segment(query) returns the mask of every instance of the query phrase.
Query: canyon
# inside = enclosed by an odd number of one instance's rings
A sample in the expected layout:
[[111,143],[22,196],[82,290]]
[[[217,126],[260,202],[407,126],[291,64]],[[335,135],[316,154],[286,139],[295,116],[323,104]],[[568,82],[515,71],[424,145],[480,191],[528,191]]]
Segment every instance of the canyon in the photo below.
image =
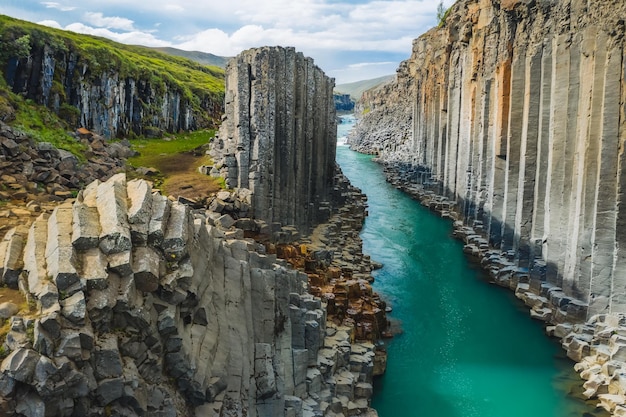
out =
[[599,398],[603,406],[616,415],[624,415],[624,363],[622,358],[625,304],[624,279],[624,143],[626,139],[625,28],[626,5],[620,1],[597,2],[577,1],[500,1],[460,1],[451,7],[442,23],[414,41],[412,56],[398,67],[395,81],[365,93],[357,106],[359,122],[348,143],[358,151],[377,155],[391,182],[442,215],[455,221],[456,235],[466,243],[465,251],[483,264],[495,283],[511,288],[531,309],[531,316],[549,323],[548,332],[559,337],[585,380],[586,396]]

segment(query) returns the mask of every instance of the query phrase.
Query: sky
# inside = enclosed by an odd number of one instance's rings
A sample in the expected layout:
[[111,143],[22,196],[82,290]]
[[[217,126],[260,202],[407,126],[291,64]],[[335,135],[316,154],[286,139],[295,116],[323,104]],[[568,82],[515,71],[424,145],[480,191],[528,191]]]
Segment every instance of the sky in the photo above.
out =
[[[401,61],[406,59],[411,55],[412,40],[437,24],[436,11],[440,0],[149,0],[63,0],[51,1],[29,0],[0,0],[0,13],[25,20],[61,29],[106,37],[122,43],[149,46],[166,46],[192,51],[200,51],[228,57],[252,47],[277,45],[290,46],[312,58],[323,71],[341,84],[393,74]],[[444,6],[449,7],[456,0],[443,0]]]

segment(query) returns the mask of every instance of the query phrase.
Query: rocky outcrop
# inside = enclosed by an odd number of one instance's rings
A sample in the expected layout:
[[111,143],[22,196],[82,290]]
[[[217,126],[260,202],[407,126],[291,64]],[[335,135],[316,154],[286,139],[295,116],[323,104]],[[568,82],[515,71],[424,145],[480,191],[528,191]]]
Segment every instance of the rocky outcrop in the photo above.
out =
[[[381,160],[394,166],[405,184],[412,182],[443,197],[461,221],[486,239],[486,244],[501,251],[537,295],[552,289],[564,295],[556,298],[559,322],[589,318],[598,313],[626,312],[624,244],[624,143],[626,139],[624,44],[626,5],[623,1],[590,2],[577,0],[543,1],[519,1],[465,0],[454,4],[442,28],[433,29],[414,42],[412,56],[399,67],[396,82],[366,96],[360,106],[362,117],[351,144],[357,149],[378,154]],[[575,314],[568,318],[569,304]]]
[[68,151],[60,149],[47,142],[37,142],[27,135],[0,122],[0,178],[2,182],[0,189],[0,201],[18,200],[22,201],[37,200],[47,200],[60,201],[76,194],[80,188],[96,179],[105,179],[114,174],[123,170],[125,159],[135,154],[127,140],[116,142],[107,141],[103,137],[83,129],[75,134],[76,144],[83,147],[82,156],[86,160],[82,160]]
[[214,174],[225,178],[228,187],[250,189],[253,216],[271,223],[278,222],[305,231],[329,216],[333,190],[333,178],[335,173],[336,121],[333,97],[334,80],[329,78],[316,66],[311,58],[306,58],[292,48],[266,47],[245,51],[228,63],[226,83],[226,112],[218,135],[212,143],[212,154],[215,160]]
[[[0,366],[1,415],[56,416],[153,415],[205,415],[311,416],[372,413],[368,406],[376,353],[372,343],[351,344],[355,337],[353,328],[326,322],[325,302],[308,293],[307,275],[266,253],[265,246],[243,237],[243,231],[208,210],[195,210],[158,194],[143,180],[128,181],[121,173],[104,182],[95,181],[79,193],[77,200],[59,205],[50,215],[42,214],[27,231],[19,230],[8,234],[0,245],[2,256],[1,282],[21,289],[36,307],[36,313],[25,317],[13,316],[3,350],[9,353]],[[259,230],[267,227],[261,220],[239,219],[241,223],[256,223]]]

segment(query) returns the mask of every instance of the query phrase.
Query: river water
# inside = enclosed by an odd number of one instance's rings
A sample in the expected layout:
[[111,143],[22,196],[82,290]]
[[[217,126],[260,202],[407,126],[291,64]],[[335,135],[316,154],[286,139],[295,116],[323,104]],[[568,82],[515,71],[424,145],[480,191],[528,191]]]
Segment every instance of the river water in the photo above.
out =
[[511,291],[487,283],[481,270],[470,264],[462,252],[462,244],[450,237],[453,225],[386,183],[380,166],[371,161],[371,157],[351,151],[345,144],[345,136],[354,123],[352,116],[343,116],[344,122],[338,125],[337,160],[346,176],[368,196],[369,214],[362,232],[364,252],[385,265],[382,269],[374,272],[374,288],[394,307],[390,317],[403,331],[387,343],[388,365],[386,374],[375,381],[375,393],[372,404],[381,417],[554,417],[607,416],[568,392],[579,391],[581,381],[573,371],[573,363],[566,358],[558,343],[544,335],[542,324],[530,319],[526,308],[518,302]]

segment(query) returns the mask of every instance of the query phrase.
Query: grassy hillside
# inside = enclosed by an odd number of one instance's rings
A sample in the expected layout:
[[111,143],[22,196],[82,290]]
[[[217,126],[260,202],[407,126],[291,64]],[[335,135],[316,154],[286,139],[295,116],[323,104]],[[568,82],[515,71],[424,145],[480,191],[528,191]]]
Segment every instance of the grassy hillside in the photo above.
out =
[[363,92],[377,86],[387,82],[393,79],[396,75],[386,75],[388,76],[379,77],[374,79],[366,80],[350,83],[340,84],[335,87],[335,91],[338,93],[349,94],[353,100],[358,101],[360,98]]
[[[207,102],[221,103],[224,95],[224,70],[216,66],[203,65],[183,57],[168,55],[147,47],[120,44],[108,39],[59,30],[0,15],[0,67],[2,74],[0,81],[0,119],[28,133],[37,140],[51,142],[61,148],[80,154],[80,146],[66,132],[77,127],[79,111],[67,96],[71,80],[79,78],[99,84],[103,73],[115,73],[122,79],[144,80],[154,93],[166,87],[170,91],[177,91],[201,115],[219,120],[220,114],[209,115],[205,109]],[[42,87],[33,82],[25,87],[7,84],[11,70],[30,65],[40,65],[41,54],[43,50],[50,51],[57,64],[50,89],[59,100],[48,103],[39,103],[37,99],[25,99],[24,97],[37,96]],[[71,59],[75,60],[74,72],[58,66]],[[13,93],[18,87],[23,89],[17,94]]]
[[[81,61],[89,66],[89,72],[96,76],[102,71],[109,70],[119,71],[120,76],[142,77],[148,75],[154,77],[154,81],[173,83],[189,94],[198,93],[224,93],[224,72],[222,68],[200,64],[187,58],[165,54],[151,48],[121,44],[109,39],[60,30],[0,15],[0,64],[4,67],[9,59],[28,54],[28,50],[45,44],[57,51],[77,53]],[[28,47],[23,46],[28,43]]]
[[182,57],[187,58],[203,65],[216,66],[221,68],[225,68],[229,58],[227,57],[218,56],[213,54],[197,51],[187,51],[169,47],[155,47],[154,50],[170,55]]

